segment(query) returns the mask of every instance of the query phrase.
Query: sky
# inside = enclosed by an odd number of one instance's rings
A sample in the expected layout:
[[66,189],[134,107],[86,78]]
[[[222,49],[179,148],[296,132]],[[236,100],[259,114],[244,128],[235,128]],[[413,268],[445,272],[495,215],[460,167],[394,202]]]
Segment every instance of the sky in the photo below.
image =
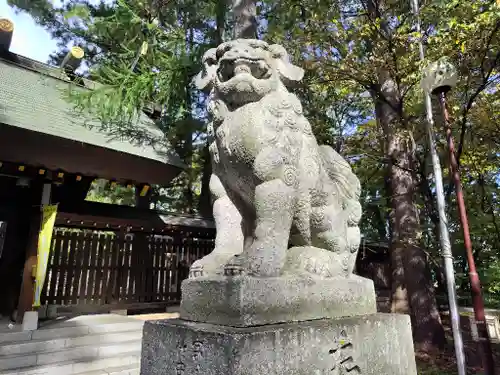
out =
[[15,53],[43,62],[47,62],[50,53],[56,50],[56,43],[42,27],[37,26],[33,20],[29,15],[21,13],[17,15],[8,5],[6,0],[0,0],[0,18],[6,18],[10,20],[14,23],[14,32],[10,50]]

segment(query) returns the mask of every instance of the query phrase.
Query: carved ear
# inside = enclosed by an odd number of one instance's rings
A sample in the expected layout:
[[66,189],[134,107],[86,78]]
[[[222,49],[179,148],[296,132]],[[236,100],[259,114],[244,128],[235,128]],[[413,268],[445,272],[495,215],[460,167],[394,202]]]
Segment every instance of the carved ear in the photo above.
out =
[[269,45],[269,49],[273,56],[275,67],[279,73],[283,82],[287,86],[291,85],[295,82],[301,81],[304,75],[304,70],[301,68],[292,64],[289,60],[288,54],[285,49],[281,46],[277,44]]
[[217,70],[216,49],[212,48],[205,53],[202,60],[203,62],[203,66],[202,70],[198,73],[194,79],[194,83],[196,87],[200,90],[206,91],[210,91],[212,87],[213,82]]

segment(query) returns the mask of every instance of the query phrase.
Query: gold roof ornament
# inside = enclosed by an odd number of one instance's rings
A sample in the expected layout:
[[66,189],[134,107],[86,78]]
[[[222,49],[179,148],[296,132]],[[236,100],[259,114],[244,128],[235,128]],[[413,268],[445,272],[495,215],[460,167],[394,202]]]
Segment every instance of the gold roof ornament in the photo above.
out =
[[84,56],[84,51],[81,47],[75,46],[73,46],[68,52],[62,62],[60,66],[60,68],[65,70],[66,71],[73,71],[77,69],[80,65]]
[[0,18],[0,50],[8,51],[10,47],[12,40],[14,28],[14,23],[8,19],[4,18]]

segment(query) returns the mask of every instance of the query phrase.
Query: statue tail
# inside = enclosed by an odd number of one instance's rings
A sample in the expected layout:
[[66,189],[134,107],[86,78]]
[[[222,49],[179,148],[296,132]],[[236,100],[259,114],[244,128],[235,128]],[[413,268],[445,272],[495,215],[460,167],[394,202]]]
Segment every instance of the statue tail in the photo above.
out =
[[335,184],[338,190],[339,197],[341,200],[343,208],[347,215],[347,222],[349,226],[357,227],[362,215],[362,208],[359,200],[361,192],[361,185],[359,180],[352,170],[348,162],[332,148],[329,146],[324,145],[319,147],[319,151],[323,161],[323,166],[329,177]]
[[337,185],[340,193],[349,199],[353,199],[358,200],[361,192],[361,186],[358,178],[352,171],[351,167],[348,162],[331,147],[326,145],[323,145],[318,148],[323,161],[323,165],[328,175]]

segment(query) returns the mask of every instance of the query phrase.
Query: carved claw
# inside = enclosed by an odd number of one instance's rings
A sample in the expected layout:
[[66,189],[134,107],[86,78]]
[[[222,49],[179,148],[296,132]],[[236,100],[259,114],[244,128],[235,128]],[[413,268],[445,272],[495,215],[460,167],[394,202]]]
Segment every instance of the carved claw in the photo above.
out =
[[191,265],[188,276],[188,278],[194,278],[199,277],[204,275],[204,265],[205,261],[203,261],[204,258],[201,259],[196,261]]
[[[193,278],[219,275],[220,276],[226,274],[225,265],[229,265],[234,264],[229,260],[234,257],[234,254],[228,253],[223,253],[215,251],[210,254],[199,260],[193,263],[190,269],[189,278]],[[234,274],[237,274],[236,270]]]
[[203,276],[204,272],[203,271],[203,267],[204,266],[201,265],[197,266],[191,267],[188,278],[194,278]]

